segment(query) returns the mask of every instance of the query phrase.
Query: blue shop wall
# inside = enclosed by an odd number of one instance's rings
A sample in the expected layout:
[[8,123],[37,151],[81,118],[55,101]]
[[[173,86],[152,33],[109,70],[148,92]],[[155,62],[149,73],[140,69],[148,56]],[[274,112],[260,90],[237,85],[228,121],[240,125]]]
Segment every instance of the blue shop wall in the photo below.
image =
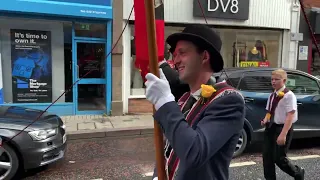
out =
[[[40,19],[47,20],[45,19],[56,20],[77,21],[79,22],[84,21],[90,23],[91,21],[100,22],[106,22],[112,20],[112,9],[111,0],[9,0],[4,3],[1,3],[0,10],[0,15],[4,16],[19,17],[33,17],[36,19]],[[12,104],[7,101],[7,104],[1,104],[0,106],[18,106],[36,109],[45,110],[50,106],[50,107],[47,111],[61,115],[75,115],[75,104],[71,102],[64,102],[64,96],[58,102],[51,106],[52,103],[16,103]],[[0,103],[3,103],[3,100],[7,98],[2,94],[6,94],[1,88],[0,95]],[[56,100],[58,94],[53,94],[53,100]],[[110,37],[112,28],[107,30]],[[60,95],[62,92],[62,87],[60,90]],[[34,26],[36,30],[39,27]],[[111,62],[110,58],[107,62]],[[108,42],[111,41],[108,37]],[[61,34],[63,39],[64,35]],[[12,69],[10,67],[8,70]]]
[[8,0],[4,3],[1,3],[0,11],[14,13],[20,13],[27,14],[25,13],[34,14],[56,16],[71,17],[80,18],[103,19],[112,19],[112,13],[111,0]]

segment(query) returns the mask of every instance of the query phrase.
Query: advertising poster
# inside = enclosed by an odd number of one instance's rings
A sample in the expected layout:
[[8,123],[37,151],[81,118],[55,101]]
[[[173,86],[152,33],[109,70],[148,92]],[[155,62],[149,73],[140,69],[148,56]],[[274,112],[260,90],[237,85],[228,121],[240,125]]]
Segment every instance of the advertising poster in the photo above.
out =
[[51,33],[47,31],[27,30],[15,29],[11,29],[11,51],[12,73],[12,83],[13,103],[48,103],[52,102],[52,66],[51,43]]
[[299,52],[298,59],[301,60],[308,60],[308,46],[299,46]]

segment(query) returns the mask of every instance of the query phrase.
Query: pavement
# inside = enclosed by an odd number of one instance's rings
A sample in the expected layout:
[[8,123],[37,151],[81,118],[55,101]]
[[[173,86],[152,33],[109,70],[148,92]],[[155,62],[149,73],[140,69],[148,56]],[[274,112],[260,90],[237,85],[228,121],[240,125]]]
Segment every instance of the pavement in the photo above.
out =
[[[143,136],[123,136],[119,138],[103,138],[85,139],[68,141],[67,153],[63,160],[52,165],[25,173],[21,179],[28,180],[40,179],[43,180],[151,180],[153,170],[155,163],[154,144],[152,135],[145,135]],[[311,139],[292,142],[292,147],[289,152],[289,156],[293,163],[304,167],[306,171],[305,180],[320,180],[320,175],[319,171],[320,167],[320,140],[319,139]],[[263,175],[261,151],[261,144],[254,144],[241,156],[233,159],[230,166],[230,180],[264,180]],[[292,180],[293,178],[282,172],[277,167],[277,178],[280,180]]]
[[152,134],[153,132],[154,123],[153,118],[151,114],[146,114],[144,115],[136,115],[114,116],[92,115],[63,116],[61,117],[66,126],[67,135],[68,139],[83,139],[98,138],[118,136],[128,136],[137,135]]

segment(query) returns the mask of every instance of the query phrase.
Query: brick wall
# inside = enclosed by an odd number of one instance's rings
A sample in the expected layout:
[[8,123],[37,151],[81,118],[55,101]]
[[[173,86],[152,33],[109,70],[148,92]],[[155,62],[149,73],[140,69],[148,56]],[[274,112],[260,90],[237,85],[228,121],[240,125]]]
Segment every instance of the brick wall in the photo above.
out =
[[145,99],[129,99],[128,108],[128,113],[131,114],[136,114],[151,113],[153,112],[152,105],[150,102]]
[[303,3],[306,8],[312,7],[316,7],[320,8],[320,0],[302,0]]

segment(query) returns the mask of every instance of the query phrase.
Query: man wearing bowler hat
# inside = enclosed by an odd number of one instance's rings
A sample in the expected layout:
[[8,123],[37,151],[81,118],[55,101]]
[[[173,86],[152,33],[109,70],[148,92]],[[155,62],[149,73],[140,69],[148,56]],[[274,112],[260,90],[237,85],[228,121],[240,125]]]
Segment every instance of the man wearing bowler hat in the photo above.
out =
[[[225,81],[218,82],[211,76],[215,72],[220,72],[223,68],[223,60],[220,52],[222,43],[220,38],[215,31],[204,25],[191,25],[186,28],[180,33],[176,33],[169,36],[166,41],[174,50],[174,63],[178,72],[178,78],[170,76],[167,77],[160,68],[160,79],[149,72],[146,76],[146,96],[149,101],[155,105],[156,112],[154,115],[155,120],[159,123],[166,137],[165,151],[164,155],[165,159],[165,167],[168,180],[227,180],[229,176],[229,166],[244,123],[244,100],[240,93],[233,88],[227,85]],[[170,85],[175,81],[185,82],[191,89],[187,92],[176,102],[174,96],[171,92]],[[155,170],[154,179],[157,179],[157,171]]]

